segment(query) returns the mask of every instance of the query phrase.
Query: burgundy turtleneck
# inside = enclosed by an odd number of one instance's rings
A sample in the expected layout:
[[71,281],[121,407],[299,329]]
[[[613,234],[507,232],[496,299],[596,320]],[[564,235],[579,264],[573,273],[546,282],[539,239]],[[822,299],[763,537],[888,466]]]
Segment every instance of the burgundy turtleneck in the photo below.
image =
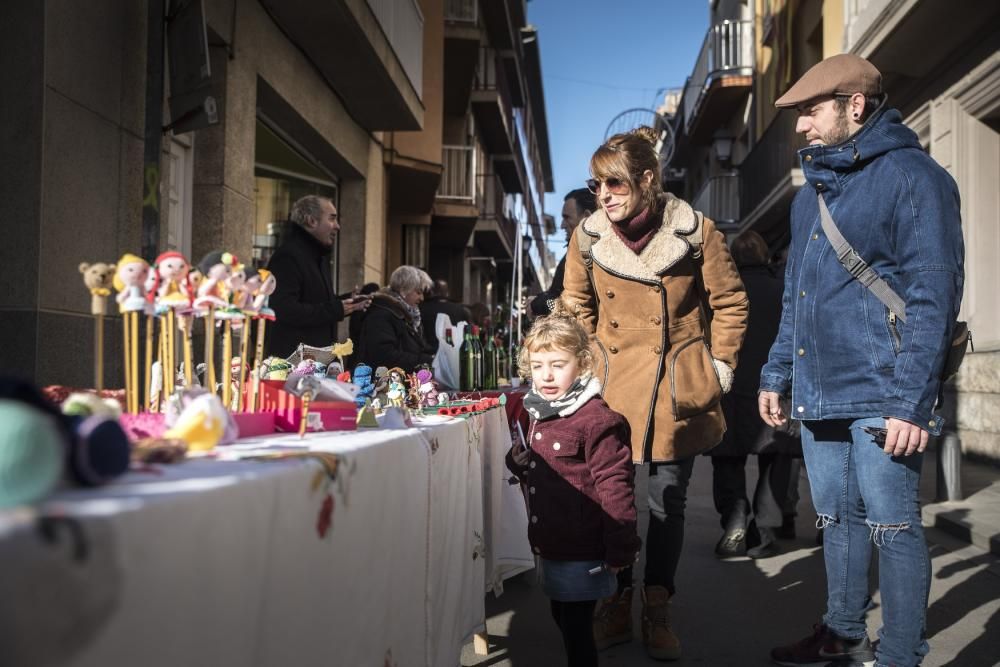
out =
[[662,216],[656,215],[649,206],[630,218],[624,219],[618,222],[612,222],[612,228],[620,240],[631,250],[636,254],[640,254],[661,226]]

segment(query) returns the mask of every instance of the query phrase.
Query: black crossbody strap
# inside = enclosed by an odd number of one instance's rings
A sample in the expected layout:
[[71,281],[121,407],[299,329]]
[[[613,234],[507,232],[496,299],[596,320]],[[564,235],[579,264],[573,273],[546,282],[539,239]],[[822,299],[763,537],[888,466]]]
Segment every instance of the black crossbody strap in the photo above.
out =
[[843,236],[836,225],[821,194],[817,194],[822,227],[835,251],[838,260],[847,271],[865,287],[871,291],[901,322],[906,322],[905,303],[902,299],[858,254]]

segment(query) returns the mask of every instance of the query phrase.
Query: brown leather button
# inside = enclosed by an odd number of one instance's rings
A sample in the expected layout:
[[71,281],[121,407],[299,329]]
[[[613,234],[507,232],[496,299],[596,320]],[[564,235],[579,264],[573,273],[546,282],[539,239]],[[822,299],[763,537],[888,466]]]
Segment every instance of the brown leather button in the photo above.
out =
[[619,324],[616,320],[611,320],[610,322],[610,326],[614,328],[618,328]]
[[615,295],[613,291],[611,290],[607,290],[606,293],[607,298],[614,298]]
[[650,321],[655,325],[660,325],[661,323],[661,318],[658,316],[653,316]]
[[607,349],[609,349],[609,352],[613,353],[613,354],[618,352],[618,348],[615,346],[611,346]]
[[654,346],[652,350],[653,352],[654,353],[658,355],[662,352],[662,348],[659,346]]

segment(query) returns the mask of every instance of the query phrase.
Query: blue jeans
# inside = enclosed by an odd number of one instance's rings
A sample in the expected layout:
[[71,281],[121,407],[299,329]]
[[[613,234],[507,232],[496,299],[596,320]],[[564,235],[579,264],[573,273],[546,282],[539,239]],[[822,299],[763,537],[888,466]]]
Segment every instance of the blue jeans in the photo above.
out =
[[882,417],[852,420],[802,421],[802,442],[813,502],[818,516],[817,526],[823,528],[825,561],[828,589],[827,611],[822,621],[836,634],[854,640],[867,635],[865,620],[869,593],[868,575],[873,543],[879,550],[879,580],[883,609],[883,628],[879,629],[878,665],[916,666],[929,650],[924,634],[930,579],[930,559],[923,532],[918,498],[922,454],[890,458],[862,427],[886,427]]

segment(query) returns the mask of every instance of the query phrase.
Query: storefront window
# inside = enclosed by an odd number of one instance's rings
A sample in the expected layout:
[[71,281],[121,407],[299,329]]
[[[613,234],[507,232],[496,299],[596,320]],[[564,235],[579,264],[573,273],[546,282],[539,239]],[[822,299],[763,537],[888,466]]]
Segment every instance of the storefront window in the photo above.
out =
[[[256,199],[253,247],[253,266],[258,267],[265,266],[287,228],[290,210],[293,203],[303,196],[312,194],[329,197],[335,204],[339,204],[337,179],[297,151],[263,123],[257,121],[255,160],[255,187]],[[336,245],[331,255],[331,269],[336,289],[338,247]]]

